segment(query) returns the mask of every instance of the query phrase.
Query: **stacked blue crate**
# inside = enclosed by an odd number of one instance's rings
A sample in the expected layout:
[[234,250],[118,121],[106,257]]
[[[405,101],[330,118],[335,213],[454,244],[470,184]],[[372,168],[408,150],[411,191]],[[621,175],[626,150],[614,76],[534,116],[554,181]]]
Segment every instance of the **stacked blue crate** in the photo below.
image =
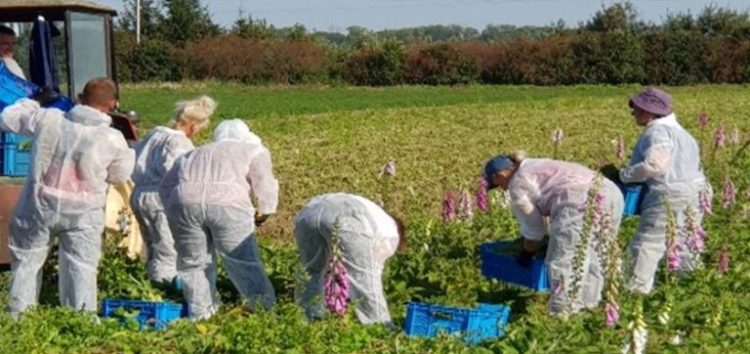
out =
[[21,135],[9,133],[0,133],[0,168],[3,176],[18,177],[22,177],[28,175],[30,169],[31,155],[31,147],[32,139]]

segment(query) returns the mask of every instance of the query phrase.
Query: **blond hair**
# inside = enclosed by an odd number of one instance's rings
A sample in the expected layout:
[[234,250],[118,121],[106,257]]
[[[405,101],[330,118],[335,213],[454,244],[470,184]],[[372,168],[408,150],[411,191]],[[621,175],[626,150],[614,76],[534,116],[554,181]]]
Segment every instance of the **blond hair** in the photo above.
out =
[[204,95],[192,100],[184,100],[176,103],[172,120],[170,122],[171,126],[176,127],[185,124],[196,123],[201,129],[209,124],[211,115],[213,114],[216,108],[217,104],[213,99],[208,96]]
[[86,105],[93,106],[106,104],[110,101],[118,99],[118,92],[117,87],[114,81],[108,78],[99,77],[89,80],[85,85],[78,97],[80,102]]

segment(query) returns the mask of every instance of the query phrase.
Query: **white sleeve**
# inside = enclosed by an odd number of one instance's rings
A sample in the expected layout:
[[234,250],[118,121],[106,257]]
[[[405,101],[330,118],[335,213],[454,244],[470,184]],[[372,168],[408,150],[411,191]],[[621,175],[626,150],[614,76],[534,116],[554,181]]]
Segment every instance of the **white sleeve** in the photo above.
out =
[[666,175],[669,165],[673,144],[667,133],[657,130],[649,133],[644,155],[645,157],[643,161],[634,164],[625,168],[620,171],[620,178],[623,183],[641,183],[651,178]]
[[172,139],[167,143],[163,152],[164,162],[162,168],[168,172],[172,167],[177,158],[194,149],[194,146],[190,140],[185,137],[181,137]]
[[38,126],[45,118],[51,119],[45,116],[50,112],[62,112],[57,110],[42,109],[37,101],[29,99],[22,99],[15,103],[5,108],[0,117],[0,128],[6,131],[27,136],[34,136]]
[[514,184],[510,194],[511,198],[511,209],[513,214],[520,226],[520,231],[523,237],[530,240],[534,240],[538,241],[542,239],[545,233],[544,218],[534,202],[539,193],[529,182],[525,183]]
[[261,151],[251,160],[249,173],[247,179],[251,186],[252,192],[257,202],[257,209],[259,213],[267,215],[275,213],[278,205],[278,199],[279,185],[273,173],[273,170],[270,153],[266,147],[260,147]]

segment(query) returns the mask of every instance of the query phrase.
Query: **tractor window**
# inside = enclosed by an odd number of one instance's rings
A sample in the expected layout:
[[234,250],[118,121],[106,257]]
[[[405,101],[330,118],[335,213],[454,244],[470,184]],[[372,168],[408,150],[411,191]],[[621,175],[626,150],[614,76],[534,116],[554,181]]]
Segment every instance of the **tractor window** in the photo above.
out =
[[109,42],[107,37],[105,16],[73,12],[68,12],[69,26],[69,51],[71,86],[71,96],[76,97],[82,90],[87,81],[96,77],[111,77],[110,70]]

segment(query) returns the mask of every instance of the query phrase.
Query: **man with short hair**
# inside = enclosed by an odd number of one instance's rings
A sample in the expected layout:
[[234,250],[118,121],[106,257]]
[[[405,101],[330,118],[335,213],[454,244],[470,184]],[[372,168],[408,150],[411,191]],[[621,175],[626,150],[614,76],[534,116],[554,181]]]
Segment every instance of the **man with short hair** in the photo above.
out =
[[21,78],[26,79],[22,69],[14,59],[15,49],[17,43],[17,39],[15,31],[9,27],[0,24],[0,58],[8,70],[15,75]]
[[77,309],[97,311],[97,269],[101,251],[102,235],[104,228],[104,209],[108,184],[124,183],[129,177],[134,167],[134,151],[130,149],[121,133],[110,127],[111,119],[107,114],[117,106],[117,89],[112,79],[98,78],[88,82],[79,96],[80,103],[66,113],[56,109],[43,109],[36,100],[23,99],[6,108],[0,117],[0,129],[10,132],[33,137],[32,164],[22,193],[18,200],[10,225],[10,241],[12,278],[8,311],[15,316],[37,303],[42,280],[42,267],[48,255],[54,235],[59,237],[59,289],[60,303]]

